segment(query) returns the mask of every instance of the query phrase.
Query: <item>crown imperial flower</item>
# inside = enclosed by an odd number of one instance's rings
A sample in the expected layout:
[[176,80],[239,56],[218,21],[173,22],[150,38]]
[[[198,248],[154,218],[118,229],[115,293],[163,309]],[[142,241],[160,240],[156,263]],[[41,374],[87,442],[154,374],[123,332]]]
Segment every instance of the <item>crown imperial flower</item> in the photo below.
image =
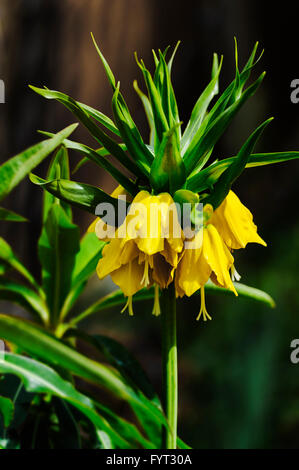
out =
[[103,250],[103,255],[97,266],[97,273],[100,279],[110,274],[113,280],[122,290],[128,298],[129,311],[132,315],[132,296],[144,287],[149,287],[155,283],[162,289],[166,288],[174,279],[174,271],[178,264],[179,256],[183,248],[184,235],[178,220],[174,202],[171,196],[165,192],[156,196],[150,194],[146,191],[141,191],[134,198],[124,222],[115,230],[115,236]]

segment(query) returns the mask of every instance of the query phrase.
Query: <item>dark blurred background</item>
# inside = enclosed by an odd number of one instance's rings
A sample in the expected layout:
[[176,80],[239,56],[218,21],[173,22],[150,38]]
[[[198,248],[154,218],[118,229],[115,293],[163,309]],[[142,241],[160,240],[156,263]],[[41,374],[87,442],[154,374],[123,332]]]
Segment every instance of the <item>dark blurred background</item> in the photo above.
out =
[[[6,85],[6,103],[0,105],[1,162],[39,140],[36,129],[58,131],[75,120],[61,105],[43,99],[28,88],[29,83],[62,91],[110,115],[111,90],[90,38],[92,31],[118,79],[132,111],[144,135],[148,132],[143,113],[132,86],[133,79],[142,79],[133,57],[135,49],[148,65],[152,59],[150,50],[175,45],[178,39],[182,40],[173,68],[173,80],[182,120],[186,123],[194,103],[209,79],[213,52],[224,53],[224,62],[220,83],[221,90],[234,78],[234,36],[238,38],[240,66],[245,63],[257,39],[265,50],[264,56],[256,68],[256,76],[265,69],[268,75],[256,96],[247,103],[217,147],[217,157],[233,156],[254,128],[269,116],[276,117],[258,144],[257,151],[299,150],[299,106],[290,102],[290,82],[299,76],[298,35],[298,15],[294,8],[295,2],[271,3],[256,1],[218,0],[108,0],[0,0],[0,77]],[[299,337],[299,297],[298,280],[299,250],[299,222],[297,216],[299,161],[274,166],[247,170],[234,186],[242,201],[253,213],[261,235],[268,243],[268,248],[253,245],[235,255],[236,265],[244,283],[266,290],[275,298],[277,305],[275,311],[246,300],[208,295],[208,311],[214,319],[207,324],[194,321],[200,306],[197,299],[180,301],[178,318],[180,375],[180,401],[179,432],[192,446],[202,448],[295,448],[299,446],[299,365],[292,365],[289,358],[291,339]],[[86,328],[95,333],[104,333],[120,340],[137,355],[160,391],[160,348],[159,321],[150,315],[151,306],[135,306],[136,314],[133,319],[112,310],[99,314],[86,323]],[[9,207],[31,219],[28,224],[2,224],[0,231],[37,276],[39,268],[35,249],[40,230],[41,191],[25,180],[6,201]],[[89,163],[76,176],[77,180],[96,184],[110,192],[114,186],[110,178]],[[101,283],[94,277],[81,304],[82,308],[113,286],[109,281]],[[92,218],[81,212],[75,212],[75,220],[84,232]],[[76,133],[76,139],[92,144],[89,136],[81,128]],[[36,171],[42,175],[46,172],[47,162]],[[78,156],[72,154],[72,166],[78,161]]]

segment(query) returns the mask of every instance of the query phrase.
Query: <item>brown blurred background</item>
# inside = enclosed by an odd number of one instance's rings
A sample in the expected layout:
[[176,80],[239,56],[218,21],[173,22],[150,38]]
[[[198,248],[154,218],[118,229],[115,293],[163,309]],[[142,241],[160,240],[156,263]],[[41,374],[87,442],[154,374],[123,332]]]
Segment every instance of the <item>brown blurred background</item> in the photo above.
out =
[[[220,84],[222,90],[234,77],[234,35],[238,39],[240,65],[244,64],[256,40],[266,49],[255,74],[267,70],[267,76],[257,95],[249,101],[216,147],[218,158],[234,155],[254,128],[266,118],[272,116],[276,118],[257,146],[259,151],[299,150],[299,106],[290,102],[290,82],[299,76],[299,61],[297,49],[298,23],[294,2],[286,1],[281,4],[254,1],[220,0],[37,0],[0,0],[0,77],[6,84],[6,103],[0,106],[1,162],[41,139],[36,133],[37,129],[57,131],[75,120],[61,105],[43,99],[28,88],[28,84],[44,86],[61,91],[110,115],[111,90],[90,38],[92,31],[117,78],[134,116],[143,134],[147,133],[146,122],[131,83],[136,77],[141,85],[141,75],[133,57],[134,50],[148,65],[152,62],[151,49],[163,48],[182,40],[173,68],[173,79],[182,121],[186,123],[194,103],[209,79],[213,51],[225,54]],[[195,323],[198,300],[182,302],[179,321],[181,355],[181,402],[180,429],[186,440],[198,447],[297,447],[299,420],[299,368],[289,363],[289,346],[291,339],[299,336],[298,305],[299,226],[297,212],[299,161],[292,163],[248,170],[234,186],[241,199],[253,212],[261,234],[269,243],[268,249],[253,246],[237,256],[237,267],[243,276],[241,281],[269,291],[277,301],[277,309],[273,311],[245,301],[209,297],[209,310],[214,320],[207,325]],[[141,360],[158,388],[160,376],[158,323],[141,309],[134,318],[120,317],[118,311],[105,313],[86,325],[93,331],[102,331],[122,340]],[[6,201],[9,207],[31,219],[27,225],[3,224],[0,231],[11,243],[28,266],[38,275],[39,270],[35,248],[40,229],[41,191],[25,180]],[[76,179],[98,185],[108,191],[114,187],[111,179],[89,163],[76,175]],[[75,218],[84,232],[91,217],[76,211]],[[76,139],[95,146],[83,129],[76,130]],[[86,302],[97,295],[98,284],[94,279]],[[35,172],[44,175],[47,162]],[[72,155],[74,166],[79,156]]]

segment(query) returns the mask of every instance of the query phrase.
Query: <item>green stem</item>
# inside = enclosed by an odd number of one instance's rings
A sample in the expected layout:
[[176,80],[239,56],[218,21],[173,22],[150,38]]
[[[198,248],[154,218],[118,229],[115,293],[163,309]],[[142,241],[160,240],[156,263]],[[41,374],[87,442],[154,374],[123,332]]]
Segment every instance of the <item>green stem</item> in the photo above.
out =
[[163,360],[163,380],[164,402],[164,408],[169,425],[169,429],[165,429],[164,449],[176,449],[177,433],[177,420],[178,398],[178,385],[177,362],[176,324],[176,301],[174,284],[172,283],[168,288],[162,291],[162,313],[161,317],[162,321],[162,338]]

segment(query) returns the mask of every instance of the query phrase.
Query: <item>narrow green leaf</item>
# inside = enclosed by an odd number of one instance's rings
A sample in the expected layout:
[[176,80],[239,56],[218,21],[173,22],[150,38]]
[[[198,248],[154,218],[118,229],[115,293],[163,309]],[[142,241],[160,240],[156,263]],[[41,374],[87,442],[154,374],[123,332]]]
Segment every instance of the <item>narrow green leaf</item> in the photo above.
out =
[[64,319],[83,289],[85,284],[91,275],[95,273],[96,267],[98,262],[101,257],[101,253],[105,243],[97,238],[97,236],[93,233],[87,233],[80,242],[80,249],[76,256],[75,264],[72,275],[72,284],[61,311],[61,319]]
[[102,429],[107,433],[120,448],[131,448],[131,445],[114,431],[106,420],[97,413],[92,401],[86,396],[76,390],[71,383],[65,381],[51,368],[42,363],[27,357],[6,353],[4,359],[0,360],[0,373],[16,374],[23,382],[27,391],[35,393],[45,393],[53,395],[65,400],[86,416],[97,428]]
[[120,203],[127,204],[119,199],[113,198],[100,189],[90,185],[67,180],[61,180],[47,181],[35,175],[30,174],[30,178],[33,183],[38,185],[57,197],[79,208],[95,215],[97,207],[100,203],[108,203],[115,208],[116,223],[118,223],[118,206]]
[[78,101],[78,105],[86,111],[88,115],[92,117],[102,125],[108,129],[110,131],[116,135],[120,137],[120,133],[119,131],[112,120],[101,112],[89,106]]
[[[56,151],[50,163],[47,175],[47,180],[52,180],[57,178],[68,179],[70,177],[68,153],[64,145],[61,145]],[[43,222],[45,222],[47,218],[50,209],[55,201],[59,201],[53,195],[48,192],[43,192]],[[61,204],[62,207],[70,218],[72,218],[72,213],[69,205],[62,201]]]
[[80,250],[76,257],[76,261],[72,277],[72,286],[85,281],[95,270],[97,262],[100,259],[102,250],[106,242],[100,241],[94,233],[86,233],[82,239],[80,243]]
[[150,130],[150,139],[149,139],[151,148],[154,148],[155,136],[155,130],[153,114],[151,104],[147,96],[142,92],[138,86],[137,80],[134,80],[133,85],[133,86],[141,101],[143,105],[144,109],[146,115]]
[[[117,290],[93,303],[90,307],[71,320],[70,325],[74,326],[84,320],[91,315],[104,311],[111,308],[125,305],[126,299],[121,290]],[[264,291],[236,282],[234,284],[239,296],[258,301],[265,304],[269,307],[275,307],[275,301]],[[143,289],[134,295],[133,300],[135,302],[139,301],[154,300],[154,288],[149,289]],[[222,294],[235,295],[229,290],[215,285],[209,280],[205,286],[206,291]],[[200,291],[197,291],[196,295],[200,295]]]
[[97,429],[96,431],[96,435],[98,439],[100,444],[100,448],[107,449],[113,449],[114,447],[112,442],[108,434],[105,432],[101,430]]
[[[78,171],[81,166],[88,161],[92,161],[112,175],[118,183],[122,186],[132,195],[136,195],[136,188],[133,182],[128,178],[120,171],[106,159],[102,157],[110,155],[110,153],[103,147],[97,150],[94,150],[86,145],[73,141],[66,139],[63,143],[66,148],[78,151],[82,154],[87,156],[82,159],[77,165],[73,171],[73,174]],[[124,150],[128,150],[124,143],[119,146]],[[51,133],[42,131],[41,133],[45,135],[51,135]]]
[[122,418],[115,413],[110,409],[97,402],[94,401],[94,403],[99,412],[102,417],[106,419],[113,429],[120,435],[130,442],[134,442],[139,444],[138,447],[140,447],[140,445],[146,449],[151,449],[156,448],[153,443],[147,440],[140,432],[135,425]]
[[104,355],[111,365],[112,365],[135,387],[139,388],[144,394],[148,398],[158,406],[161,406],[159,398],[142,367],[132,354],[120,343],[114,339],[103,335],[89,335],[78,329],[71,329],[73,330],[68,330],[65,337],[77,337],[82,339],[92,345]]
[[23,276],[38,292],[41,297],[44,297],[42,290],[26,267],[20,261],[13,251],[11,247],[4,239],[0,237],[0,260],[10,267],[15,270]]
[[7,161],[0,166],[0,200],[4,199],[19,182],[34,168],[38,165],[58,146],[74,131],[78,124],[73,124],[58,133],[52,138],[37,144],[33,146]]
[[59,319],[60,311],[67,296],[71,285],[71,277],[75,262],[76,255],[79,250],[79,228],[72,223],[61,206],[57,204],[53,204],[48,212],[43,231],[38,244],[38,252],[42,267],[43,288],[46,293],[47,301],[51,314],[51,321],[52,325],[56,326]]
[[193,449],[178,437],[177,440],[177,447],[180,449]]
[[[175,125],[180,123],[178,109],[174,92],[171,81],[169,69],[168,68],[163,54],[159,50],[159,58],[160,56],[159,66],[161,63],[162,72],[162,81],[159,87],[157,87],[159,93],[161,97],[162,107],[164,111],[166,118],[168,122],[169,128],[173,127]],[[176,133],[179,142],[180,136],[180,126],[176,126]]]
[[173,62],[174,59],[179,46],[181,42],[180,39],[176,44],[176,45],[172,54],[170,60],[169,59],[167,66],[168,64],[169,73],[171,74]]
[[240,175],[243,171],[247,163],[251,153],[257,141],[266,127],[274,118],[270,118],[259,126],[250,136],[242,147],[238,154],[230,165],[223,173],[220,177],[215,186],[211,194],[205,199],[205,203],[209,203],[213,206],[214,210],[218,207],[227,195],[233,183]]
[[14,222],[26,222],[29,220],[24,217],[14,212],[1,207],[0,208],[0,220],[4,220]]
[[218,67],[218,58],[217,54],[214,54],[213,65],[213,70],[217,66],[216,74],[214,71],[211,80],[207,86],[198,99],[192,111],[191,116],[186,128],[182,137],[181,147],[183,156],[198,130],[206,114],[209,105],[213,98],[218,92],[218,81],[221,69],[222,68],[223,56],[221,56],[220,64]]
[[[140,389],[145,396],[156,406],[162,409],[162,408],[159,398],[155,392],[147,376],[139,363],[126,348],[114,339],[100,335],[89,335],[78,329],[67,330],[66,337],[78,337],[89,343],[102,353],[113,367],[114,366],[131,385],[134,388]],[[135,411],[138,418],[142,426],[146,432],[150,440],[159,448],[161,444],[162,431],[161,427],[161,423],[159,423],[145,412],[138,407]]]
[[196,135],[184,156],[184,160],[187,172],[189,174],[195,169],[199,169],[202,167],[201,162],[205,155],[215,144],[231,122],[235,115],[246,101],[250,97],[255,93],[264,77],[265,73],[263,73],[251,86],[244,91],[239,99],[235,102],[225,111],[209,126],[204,134],[197,140]]
[[[187,188],[192,191],[199,192],[209,188],[213,186],[222,174],[230,165],[233,161],[235,157],[231,157],[223,160],[213,162],[210,166],[187,179]],[[290,151],[288,152],[261,153],[251,154],[246,165],[246,168],[250,168],[294,160],[299,158],[299,151]]]
[[31,289],[18,283],[8,280],[9,279],[0,278],[0,300],[7,300],[20,305],[28,311],[32,313],[46,325],[48,325],[49,321],[49,314],[48,309],[43,299],[41,299],[39,295]]
[[185,182],[186,176],[185,166],[179,150],[177,146],[177,137],[174,127],[164,134],[163,139],[151,168],[150,181],[153,188],[158,192],[166,191],[172,194],[183,186]]
[[[234,282],[234,285],[239,296],[245,298],[256,301],[263,304],[267,305],[268,307],[275,308],[275,302],[271,296],[267,293],[259,289],[252,287],[248,286],[238,282]],[[208,292],[215,293],[213,292],[228,295],[232,295],[233,298],[235,298],[234,293],[231,291],[217,286],[210,281],[209,280],[205,287]],[[199,291],[198,294],[199,296]]]
[[[229,107],[234,103],[238,96],[242,97],[241,96],[242,91],[250,75],[251,70],[255,65],[259,59],[254,63],[253,63],[256,51],[256,46],[253,51],[250,57],[242,71],[239,77],[235,76],[234,80],[230,83],[218,99],[212,108],[208,113],[204,119],[201,125],[190,144],[191,145],[199,141],[199,140],[216,119],[220,117],[227,107]],[[202,168],[203,165],[198,165],[198,171]]]
[[61,440],[64,442],[58,443],[65,449],[81,449],[82,446],[79,423],[76,421],[76,417],[73,412],[74,409],[70,407],[69,403],[65,400],[57,397],[52,396],[51,403],[54,409],[55,417],[57,418],[59,431],[58,432],[57,441]]
[[137,165],[127,155],[119,144],[109,136],[98,126],[84,109],[74,99],[67,95],[53,90],[46,89],[30,86],[31,89],[42,96],[48,99],[54,99],[61,103],[75,115],[100,145],[104,146],[108,152],[116,158],[121,164],[135,175],[142,176],[143,174]]
[[10,424],[13,418],[14,410],[14,406],[12,401],[8,398],[1,396],[0,397],[0,413],[2,414],[4,422],[4,427],[6,427],[7,428]]
[[156,132],[155,150],[157,150],[163,138],[163,134],[169,130],[169,126],[165,115],[163,109],[161,99],[155,84],[150,73],[146,68],[143,61],[139,61],[135,53],[136,62],[142,71],[147,88],[152,109]]
[[92,40],[99,56],[103,65],[108,79],[113,89],[115,89],[116,83],[116,81],[112,71],[109,65],[99,48],[95,40],[93,33],[91,33]]
[[69,347],[50,334],[49,332],[35,325],[20,318],[0,314],[0,331],[1,337],[15,344],[28,353],[51,364],[58,365],[76,375],[103,387],[119,398],[126,400],[131,404],[145,410],[154,417],[161,423],[167,425],[166,420],[160,410],[149,401],[141,392],[133,390],[120,376],[116,371],[90,359]]
[[142,138],[131,116],[123,98],[119,100],[119,83],[114,93],[112,100],[112,107],[115,120],[128,150],[136,163],[146,175],[149,175],[150,164],[153,162],[153,156],[144,143]]

